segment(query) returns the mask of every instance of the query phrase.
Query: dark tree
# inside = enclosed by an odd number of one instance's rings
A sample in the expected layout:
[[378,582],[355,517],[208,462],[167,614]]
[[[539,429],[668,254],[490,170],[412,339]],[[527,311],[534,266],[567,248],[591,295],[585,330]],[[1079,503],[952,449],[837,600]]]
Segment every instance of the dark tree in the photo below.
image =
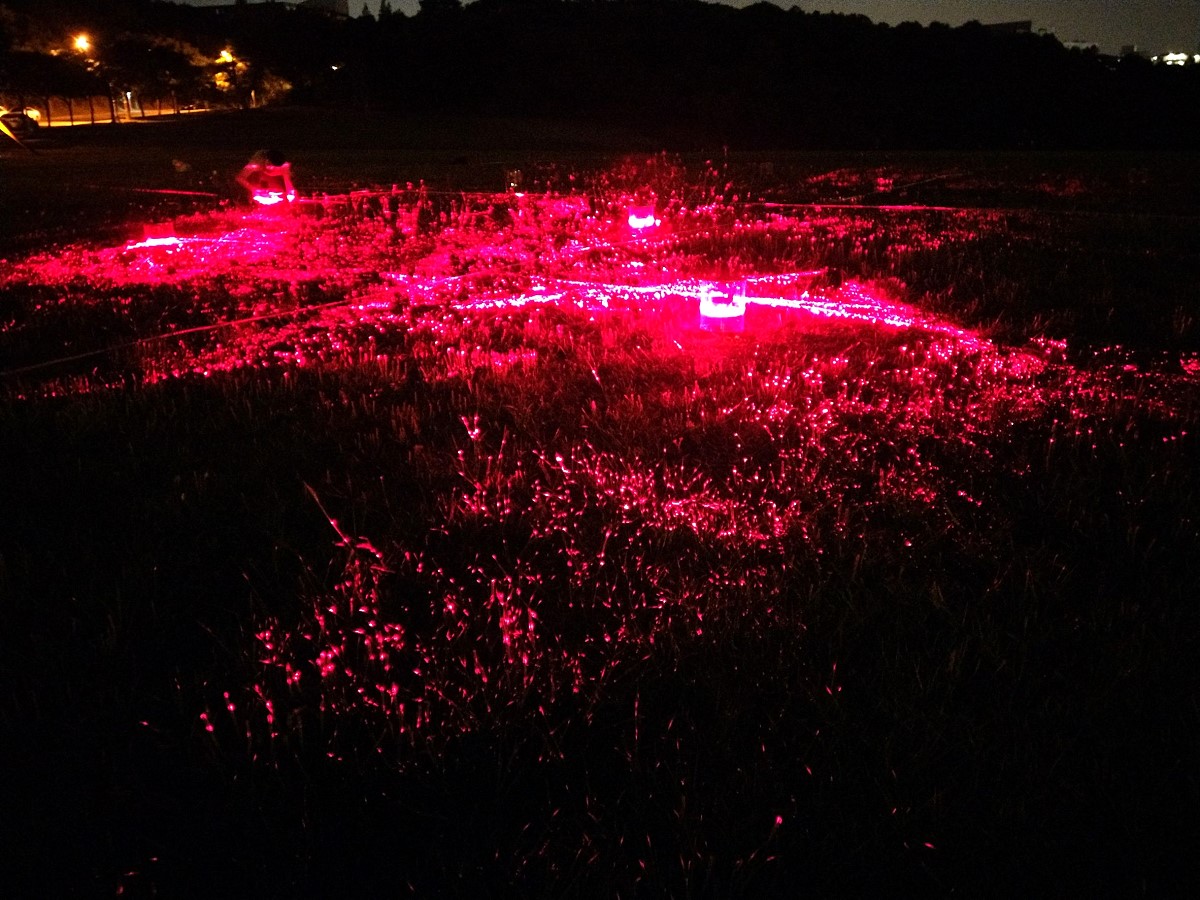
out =
[[8,51],[0,55],[0,96],[8,102],[4,104],[16,107],[24,106],[29,99],[51,97],[81,97],[104,92],[104,87],[85,67],[72,58],[25,51]]
[[463,10],[461,0],[420,0],[419,5],[418,15],[428,17],[454,15]]

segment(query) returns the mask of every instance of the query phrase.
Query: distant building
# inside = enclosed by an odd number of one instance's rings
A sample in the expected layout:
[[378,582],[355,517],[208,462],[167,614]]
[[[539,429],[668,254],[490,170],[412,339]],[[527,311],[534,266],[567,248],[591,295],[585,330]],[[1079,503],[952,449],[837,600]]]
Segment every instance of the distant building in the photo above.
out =
[[1063,47],[1069,50],[1090,51],[1099,51],[1099,45],[1093,41],[1075,40],[1061,42]]

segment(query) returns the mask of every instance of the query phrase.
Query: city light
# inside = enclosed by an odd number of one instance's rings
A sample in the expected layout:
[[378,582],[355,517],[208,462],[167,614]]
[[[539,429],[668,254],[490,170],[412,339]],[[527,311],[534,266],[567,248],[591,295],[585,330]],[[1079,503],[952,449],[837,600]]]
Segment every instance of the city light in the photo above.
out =
[[82,53],[89,53],[92,47],[90,39],[87,34],[82,33],[74,37],[73,44],[74,49]]

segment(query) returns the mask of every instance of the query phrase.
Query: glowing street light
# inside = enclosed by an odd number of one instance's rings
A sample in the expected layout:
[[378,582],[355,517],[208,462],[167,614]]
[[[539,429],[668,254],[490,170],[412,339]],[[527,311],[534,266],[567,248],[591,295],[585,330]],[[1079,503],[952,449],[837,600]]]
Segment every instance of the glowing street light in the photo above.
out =
[[[95,48],[91,38],[86,32],[80,32],[71,39],[71,46],[74,51],[82,56],[86,64],[87,71],[96,75],[101,75],[101,65],[94,55]],[[117,112],[113,97],[113,87],[107,76],[103,76],[107,86],[107,95],[111,122],[117,123]],[[89,119],[93,125],[96,121],[93,97],[89,94],[88,99]],[[70,121],[72,125],[75,121],[72,97],[67,97]]]
[[[246,98],[241,89],[240,78],[251,68],[244,58],[239,58],[235,56],[232,48],[226,47],[220,51],[213,61],[216,69],[212,76],[214,86],[221,92],[229,95],[237,102],[244,107]],[[249,93],[251,105],[254,105],[254,93],[252,89]]]

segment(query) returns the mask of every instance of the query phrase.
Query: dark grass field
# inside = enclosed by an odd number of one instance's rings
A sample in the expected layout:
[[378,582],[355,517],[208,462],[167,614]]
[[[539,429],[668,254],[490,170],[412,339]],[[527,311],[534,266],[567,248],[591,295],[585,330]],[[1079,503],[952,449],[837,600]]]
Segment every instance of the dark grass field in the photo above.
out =
[[[464,897],[1191,896],[1197,887],[1200,510],[1196,433],[1200,408],[1200,173],[1190,158],[1164,155],[745,155],[718,147],[666,155],[630,136],[552,123],[394,121],[291,111],[84,130],[0,155],[6,194],[0,274],[0,661],[5,889],[12,896],[460,896]],[[292,154],[301,191],[336,195],[291,217],[250,215],[236,205],[228,177],[254,148],[277,144]],[[698,329],[698,286],[742,286],[752,298],[741,334]],[[665,212],[661,232],[632,236],[622,223],[626,201],[649,186]],[[424,180],[438,202],[427,216],[412,194],[354,207],[346,192]],[[144,222],[172,219],[179,247],[138,247]],[[503,193],[519,169],[526,197]]]

